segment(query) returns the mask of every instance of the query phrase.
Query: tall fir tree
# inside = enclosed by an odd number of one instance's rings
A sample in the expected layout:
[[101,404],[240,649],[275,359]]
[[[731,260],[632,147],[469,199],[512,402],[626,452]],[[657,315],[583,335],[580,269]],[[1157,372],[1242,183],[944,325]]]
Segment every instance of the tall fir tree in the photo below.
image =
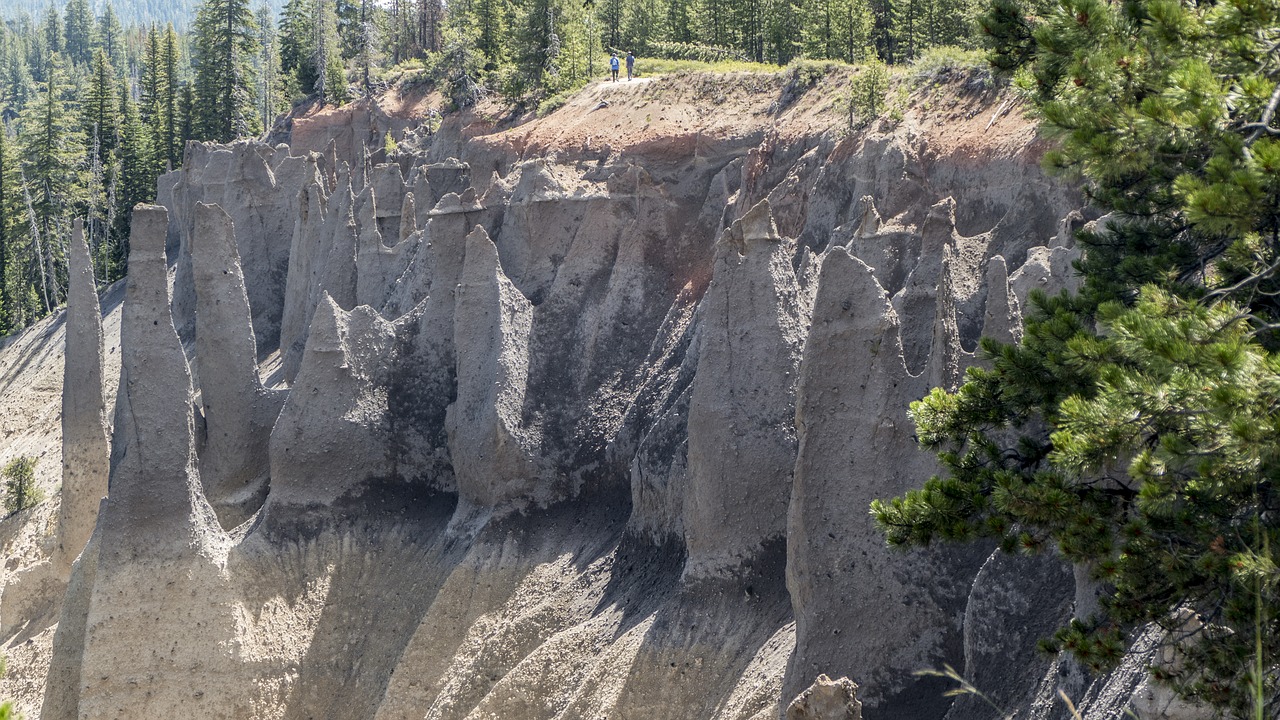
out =
[[[64,37],[61,18],[56,5],[51,1],[46,11],[43,24],[44,38],[44,50],[50,53],[60,53],[63,49]],[[46,80],[42,76],[41,81]]]
[[299,92],[307,96],[316,90],[317,74],[313,56],[315,51],[314,8],[314,0],[288,0],[281,13],[279,21],[280,65],[282,73],[295,79]]
[[68,0],[65,11],[65,42],[64,53],[73,64],[83,66],[88,65],[92,57],[93,17],[87,0]]
[[258,80],[258,100],[261,114],[260,123],[264,129],[271,129],[276,116],[284,107],[284,98],[280,75],[280,64],[278,34],[275,28],[270,7],[264,2],[257,11],[260,46],[259,52],[255,61]]
[[517,65],[524,80],[523,87],[530,89],[542,89],[557,82],[559,71],[560,40],[556,28],[558,17],[557,8],[554,0],[528,0],[523,7],[515,40]]
[[255,19],[248,0],[204,0],[197,13],[197,18],[192,31],[192,62],[195,73],[194,87],[197,112],[196,131],[201,138],[224,142],[257,132],[256,94],[253,80],[252,67],[257,39]]
[[1077,617],[1041,644],[1047,652],[1067,651],[1091,671],[1110,669],[1125,658],[1130,631],[1150,624],[1168,633],[1151,673],[1183,698],[1210,706],[1202,715],[1260,718],[1280,713],[1280,515],[1280,431],[1280,355],[1280,121],[1275,28],[1280,27],[1280,3],[1237,4],[1056,0],[1040,7],[1000,0],[983,19],[998,68],[1013,69],[1047,136],[1058,141],[1045,165],[1083,180],[1088,197],[1108,220],[1076,236],[1085,253],[1076,266],[1085,280],[1080,294],[1034,298],[1020,344],[982,343],[990,366],[970,369],[956,392],[936,389],[910,408],[922,446],[937,451],[944,473],[901,497],[873,504],[875,518],[894,546],[993,538],[1010,552],[1054,551],[1076,565],[1101,598],[1096,615]]
[[117,69],[124,69],[125,51],[123,35],[123,28],[112,4],[108,2],[102,6],[102,14],[98,17],[94,40],[95,46],[100,48],[106,53],[108,61]]
[[28,214],[28,242],[27,275],[29,284],[40,288],[41,299],[46,312],[61,302],[65,286],[66,268],[61,249],[70,229],[71,217],[83,194],[84,147],[79,134],[66,132],[67,128],[76,126],[76,110],[69,96],[69,83],[61,60],[55,55],[49,69],[49,78],[23,113],[20,140],[22,154],[20,168]]
[[10,270],[11,247],[13,234],[11,227],[19,215],[16,183],[13,175],[14,153],[11,147],[13,143],[6,125],[0,122],[0,337],[9,334],[15,327],[11,311],[13,304],[11,299]]
[[122,107],[120,159],[115,196],[115,207],[111,249],[112,253],[108,259],[110,265],[118,274],[123,274],[128,255],[128,241],[132,210],[135,205],[151,200],[154,196],[155,178],[152,172],[151,146],[146,127],[142,121],[137,104],[130,98],[126,97]]
[[178,109],[179,97],[179,39],[171,23],[160,36],[160,47],[157,58],[158,66],[156,73],[156,95],[153,100],[151,130],[154,160],[158,172],[164,172],[166,168],[175,168],[181,163],[182,145],[179,133],[180,118]]
[[161,78],[162,65],[161,56],[161,44],[159,30],[155,25],[150,25],[147,29],[139,80],[140,112],[144,122],[152,123],[158,114],[162,83]]
[[445,3],[440,0],[418,0],[417,15],[417,33],[416,42],[417,46],[422,53],[432,53],[439,52],[442,48],[442,44],[445,13]]
[[86,147],[92,151],[95,146],[103,157],[109,156],[117,146],[119,127],[119,104],[116,94],[116,82],[115,73],[103,49],[97,49],[94,54],[94,58],[90,70],[89,80],[81,105],[83,117],[82,125],[86,134]]

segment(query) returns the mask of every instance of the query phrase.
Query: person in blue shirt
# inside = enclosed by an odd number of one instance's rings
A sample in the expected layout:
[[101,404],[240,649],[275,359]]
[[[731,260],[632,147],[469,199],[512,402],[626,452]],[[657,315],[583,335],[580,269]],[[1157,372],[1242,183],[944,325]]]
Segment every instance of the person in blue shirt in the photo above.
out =
[[629,81],[633,78],[633,74],[635,61],[635,57],[632,51],[628,51],[626,58],[627,80]]
[[619,67],[620,67],[619,58],[615,52],[610,59],[611,81],[618,81]]

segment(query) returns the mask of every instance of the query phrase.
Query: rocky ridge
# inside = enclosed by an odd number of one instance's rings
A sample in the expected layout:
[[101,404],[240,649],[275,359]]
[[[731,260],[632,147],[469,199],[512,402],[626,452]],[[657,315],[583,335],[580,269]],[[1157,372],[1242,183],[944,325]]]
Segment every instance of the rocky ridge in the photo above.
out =
[[[170,717],[577,718],[986,717],[989,708],[943,695],[948,683],[912,673],[950,663],[1020,717],[1063,717],[1056,689],[1068,689],[1090,717],[1108,717],[1130,701],[1142,667],[1095,679],[1033,655],[1034,639],[1072,612],[1073,575],[1052,560],[993,556],[990,548],[889,552],[867,514],[868,503],[918,484],[934,466],[913,444],[906,406],[934,385],[955,385],[982,335],[1016,338],[1029,291],[1069,285],[1073,229],[1084,220],[1077,192],[1041,175],[1036,131],[990,93],[926,89],[951,104],[936,112],[920,101],[864,132],[846,133],[823,85],[796,96],[782,75],[592,86],[547,118],[498,132],[473,115],[453,116],[413,154],[382,164],[358,151],[387,130],[376,123],[297,126],[293,145],[190,145],[183,169],[160,178],[159,205],[136,210],[124,309],[109,302],[107,348],[120,348],[119,392],[103,369],[100,316],[78,251],[69,310],[0,348],[0,398],[10,401],[37,367],[21,358],[66,336],[61,517],[45,545],[8,520],[0,541],[28,549],[0,578],[0,633],[16,673],[0,687],[41,718]],[[106,457],[105,426],[111,425],[109,488],[97,513]]]

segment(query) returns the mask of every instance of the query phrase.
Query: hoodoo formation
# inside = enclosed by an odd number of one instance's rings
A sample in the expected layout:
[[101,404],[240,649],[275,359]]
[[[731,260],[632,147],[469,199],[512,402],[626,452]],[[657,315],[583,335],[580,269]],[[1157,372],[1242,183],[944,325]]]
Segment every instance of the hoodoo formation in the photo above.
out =
[[[390,125],[368,105],[297,121],[285,143],[189,144],[182,168],[159,178],[158,204],[134,210],[127,287],[95,295],[82,233],[73,238],[68,309],[0,345],[0,401],[9,413],[0,449],[61,460],[61,499],[5,525],[0,627],[10,670],[0,689],[34,718],[701,719],[902,718],[950,720],[991,717],[989,706],[917,671],[951,666],[1020,718],[1066,718],[1057,693],[1067,689],[1087,718],[1109,717],[1145,691],[1139,660],[1101,677],[1034,653],[1035,641],[1074,613],[1075,578],[1057,559],[999,556],[989,546],[891,552],[868,514],[868,503],[918,485],[936,466],[915,444],[906,406],[935,386],[955,386],[982,336],[1015,339],[1030,290],[1065,288],[1084,202],[1075,189],[1042,175],[1037,130],[993,94],[952,85],[863,131],[849,132],[818,86],[796,100],[781,76],[699,78],[700,96],[679,76],[625,87],[591,86],[549,116],[500,131],[464,112],[428,135]],[[399,155],[368,154],[390,129],[405,138]]]

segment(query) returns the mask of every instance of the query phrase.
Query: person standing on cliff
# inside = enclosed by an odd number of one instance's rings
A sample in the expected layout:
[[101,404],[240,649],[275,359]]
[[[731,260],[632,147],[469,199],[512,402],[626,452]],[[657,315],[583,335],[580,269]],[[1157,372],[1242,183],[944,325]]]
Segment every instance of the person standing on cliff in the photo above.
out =
[[615,51],[612,55],[610,60],[611,80],[615,82],[618,80],[619,68],[619,59]]
[[632,81],[635,61],[635,57],[632,51],[628,51],[626,58],[627,80]]

